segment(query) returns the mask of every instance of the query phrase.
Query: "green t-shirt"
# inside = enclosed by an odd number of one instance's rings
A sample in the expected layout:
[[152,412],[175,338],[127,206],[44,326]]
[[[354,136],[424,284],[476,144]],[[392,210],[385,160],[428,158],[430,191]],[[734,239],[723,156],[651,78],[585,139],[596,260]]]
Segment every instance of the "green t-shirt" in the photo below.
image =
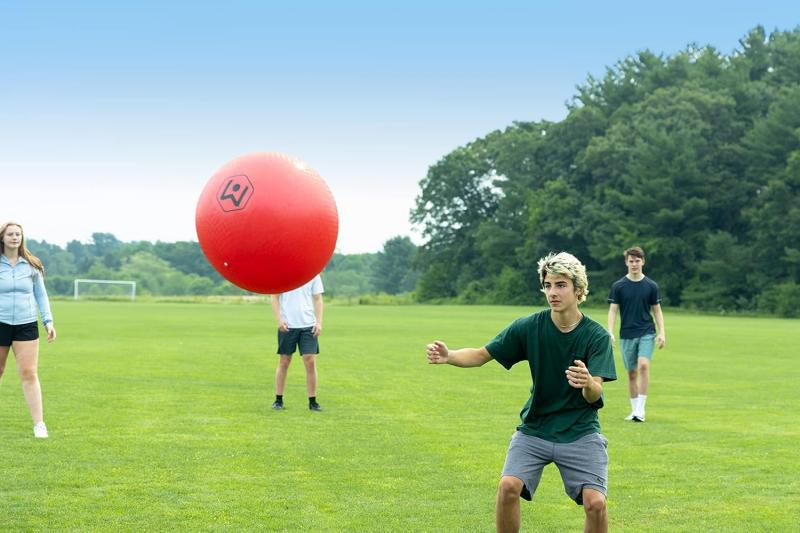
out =
[[584,315],[578,326],[568,333],[561,333],[553,323],[549,309],[516,320],[494,338],[486,347],[491,356],[508,370],[519,361],[528,361],[532,378],[531,397],[520,412],[521,422],[517,429],[526,434],[554,442],[565,443],[574,441],[588,434],[600,431],[597,410],[603,407],[603,396],[591,405],[583,398],[581,390],[571,387],[567,380],[565,372],[575,359],[582,360],[593,377],[601,377],[606,381],[614,381],[616,377],[612,346],[608,332],[596,322]]

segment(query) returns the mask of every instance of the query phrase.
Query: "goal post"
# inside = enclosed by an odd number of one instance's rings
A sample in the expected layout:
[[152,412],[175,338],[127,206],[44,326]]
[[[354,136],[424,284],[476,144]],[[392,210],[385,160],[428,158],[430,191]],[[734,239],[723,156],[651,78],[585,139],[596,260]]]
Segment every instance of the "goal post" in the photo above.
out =
[[[126,291],[132,301],[135,300],[136,292],[136,281],[112,280],[88,279],[74,279],[74,299],[78,299],[81,295],[81,286],[85,287],[92,284],[104,286],[113,285],[124,285],[130,288]],[[87,293],[85,289],[83,293]],[[94,296],[97,294],[92,294],[90,295]],[[100,296],[108,296],[107,294]]]

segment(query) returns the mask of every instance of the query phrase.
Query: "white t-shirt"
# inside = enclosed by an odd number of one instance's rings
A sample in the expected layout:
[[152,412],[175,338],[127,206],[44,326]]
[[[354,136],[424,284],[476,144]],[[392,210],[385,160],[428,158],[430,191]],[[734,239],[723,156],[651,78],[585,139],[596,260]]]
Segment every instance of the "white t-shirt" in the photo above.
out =
[[280,294],[279,300],[281,317],[287,324],[289,328],[305,328],[314,326],[316,323],[316,318],[314,308],[313,295],[322,294],[324,290],[320,275],[316,275],[311,281],[296,289]]

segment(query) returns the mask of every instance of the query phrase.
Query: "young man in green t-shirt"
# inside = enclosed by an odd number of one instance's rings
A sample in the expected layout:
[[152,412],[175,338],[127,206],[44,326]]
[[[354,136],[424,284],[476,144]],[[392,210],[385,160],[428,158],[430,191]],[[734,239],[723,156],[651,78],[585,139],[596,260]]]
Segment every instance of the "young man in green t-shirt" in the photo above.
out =
[[537,489],[544,466],[552,462],[558,466],[567,494],[585,510],[585,532],[605,532],[608,528],[606,501],[608,460],[606,439],[600,432],[597,410],[603,406],[602,383],[616,379],[613,353],[609,334],[602,326],[581,313],[577,307],[588,295],[588,281],[584,265],[571,254],[564,252],[543,257],[538,264],[539,280],[550,309],[516,320],[484,347],[451,350],[440,340],[427,345],[428,362],[432,364],[448,364],[460,367],[476,367],[494,359],[508,369],[519,361],[528,361],[533,382],[530,397],[521,412],[521,422],[511,440],[498,489],[496,504],[496,526],[498,532],[517,532],[520,527],[520,497],[530,500]]

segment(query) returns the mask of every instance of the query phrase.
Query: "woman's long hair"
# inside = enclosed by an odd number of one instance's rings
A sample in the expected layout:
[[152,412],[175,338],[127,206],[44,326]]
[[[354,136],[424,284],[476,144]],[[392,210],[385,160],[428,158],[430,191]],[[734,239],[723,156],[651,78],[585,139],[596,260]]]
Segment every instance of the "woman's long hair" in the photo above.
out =
[[19,255],[22,257],[37,270],[44,274],[44,267],[40,259],[31,253],[30,252],[25,245],[24,232],[22,227],[18,222],[10,221],[0,226],[0,253],[5,253],[5,245],[3,241],[6,231],[9,226],[16,226],[20,228],[21,236],[19,250]]

